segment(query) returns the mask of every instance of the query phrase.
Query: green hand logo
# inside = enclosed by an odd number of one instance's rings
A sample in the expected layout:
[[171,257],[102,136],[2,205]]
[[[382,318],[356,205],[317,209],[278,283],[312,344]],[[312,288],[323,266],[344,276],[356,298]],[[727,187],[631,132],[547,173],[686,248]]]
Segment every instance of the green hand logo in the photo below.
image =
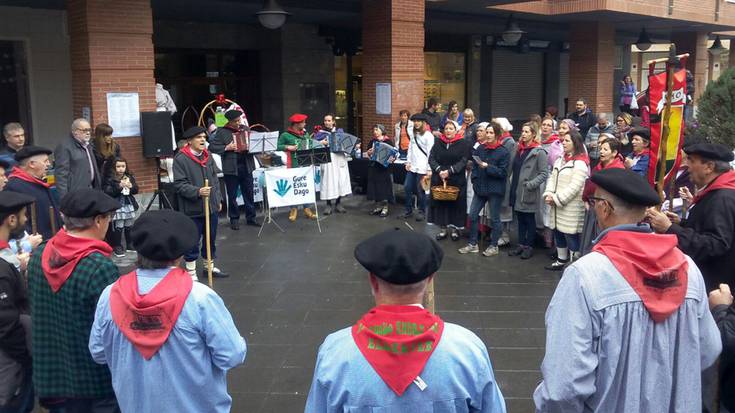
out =
[[288,193],[291,188],[291,186],[286,179],[279,179],[276,183],[276,189],[274,189],[274,192],[278,195],[282,197],[283,197]]

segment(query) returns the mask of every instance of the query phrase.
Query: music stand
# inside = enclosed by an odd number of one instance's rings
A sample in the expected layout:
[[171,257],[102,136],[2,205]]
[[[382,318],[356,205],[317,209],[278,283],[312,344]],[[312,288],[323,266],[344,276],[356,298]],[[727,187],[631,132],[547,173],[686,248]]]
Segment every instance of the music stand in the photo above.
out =
[[331,162],[331,152],[329,148],[325,147],[316,148],[301,150],[296,151],[294,155],[297,163],[298,167],[307,166],[325,164]]
[[159,200],[159,209],[169,209],[174,210],[172,204],[166,195],[164,191],[161,190],[161,179],[160,175],[161,169],[160,164],[161,160],[160,157],[156,157],[156,166],[157,186],[154,192],[152,197],[145,208],[145,212],[149,211],[149,210],[157,197]]
[[278,131],[273,132],[251,132],[250,134],[249,153],[261,153],[272,152],[277,151]]

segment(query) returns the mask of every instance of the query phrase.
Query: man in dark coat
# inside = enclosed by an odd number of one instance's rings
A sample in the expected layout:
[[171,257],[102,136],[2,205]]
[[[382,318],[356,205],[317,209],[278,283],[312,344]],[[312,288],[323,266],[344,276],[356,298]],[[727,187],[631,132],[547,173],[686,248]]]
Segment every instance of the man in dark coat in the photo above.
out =
[[[42,239],[49,239],[62,224],[58,202],[51,192],[49,184],[44,181],[50,163],[49,156],[52,152],[46,148],[35,146],[26,146],[16,153],[15,159],[19,164],[13,169],[5,190],[27,194],[31,196],[36,200],[34,206],[36,218],[36,232],[44,237]],[[26,228],[27,232],[32,234],[32,214],[30,214]],[[51,221],[53,216],[54,223],[53,228]]]
[[733,161],[733,152],[724,145],[707,143],[698,143],[683,148],[687,155],[686,161],[691,179],[699,190],[693,200],[686,219],[680,220],[676,214],[660,212],[649,208],[647,215],[653,229],[657,232],[677,235],[679,248],[693,259],[702,272],[708,290],[716,289],[722,283],[735,284],[735,218],[735,173],[731,169],[729,162]]
[[[183,137],[187,140],[187,144],[176,154],[173,165],[174,185],[180,211],[191,218],[197,226],[201,243],[201,256],[206,258],[205,223],[205,215],[203,199],[208,196],[209,202],[210,226],[210,247],[213,260],[216,256],[216,247],[215,242],[217,234],[218,218],[218,212],[221,207],[221,198],[216,166],[214,162],[206,148],[206,130],[202,127],[193,127],[184,132]],[[196,262],[200,255],[200,245],[198,241],[193,248],[184,255],[186,269],[195,281],[197,280],[196,269]],[[226,277],[229,275],[216,268],[213,263],[213,277]],[[207,185],[204,180],[208,180]]]
[[15,253],[9,248],[8,241],[23,236],[27,216],[27,206],[33,202],[33,198],[23,194],[8,192],[4,192],[0,200],[0,411],[29,412],[33,409],[34,401],[31,373],[31,356],[29,346],[30,330],[30,310],[25,283],[16,265]]
[[11,167],[15,165],[14,155],[24,146],[26,140],[25,137],[25,133],[24,129],[20,123],[13,122],[6,124],[3,128],[3,136],[5,139],[5,143],[1,149],[0,147],[0,159],[8,163]]
[[718,289],[710,292],[709,297],[709,304],[714,318],[722,335],[723,349],[720,359],[719,368],[720,395],[721,411],[726,411],[735,412],[735,392],[731,391],[735,388],[735,306],[733,302],[733,296],[729,287],[727,284],[721,284]]
[[59,198],[63,198],[67,193],[79,189],[85,188],[102,189],[102,178],[98,169],[93,146],[90,141],[91,135],[91,126],[87,120],[81,118],[75,120],[72,124],[70,136],[57,146],[54,152],[55,166],[55,182]]
[[230,226],[232,230],[239,230],[239,221],[240,215],[238,205],[236,200],[238,187],[242,194],[245,208],[247,225],[259,226],[255,219],[256,211],[254,202],[252,173],[255,168],[254,156],[249,153],[245,137],[246,131],[242,129],[241,119],[244,112],[232,109],[226,112],[225,117],[229,120],[224,127],[218,129],[215,135],[211,140],[209,150],[222,156],[222,165],[228,200],[228,215],[230,219]]
[[584,99],[581,98],[576,101],[575,107],[576,111],[567,115],[567,119],[568,118],[572,120],[576,123],[580,133],[583,137],[587,136],[589,129],[595,124],[597,120],[590,108],[589,110],[587,103]]
[[422,111],[422,114],[426,115],[427,119],[426,123],[429,125],[433,134],[438,137],[441,133],[441,116],[438,112],[440,109],[440,104],[436,98],[430,98],[427,104],[427,108]]

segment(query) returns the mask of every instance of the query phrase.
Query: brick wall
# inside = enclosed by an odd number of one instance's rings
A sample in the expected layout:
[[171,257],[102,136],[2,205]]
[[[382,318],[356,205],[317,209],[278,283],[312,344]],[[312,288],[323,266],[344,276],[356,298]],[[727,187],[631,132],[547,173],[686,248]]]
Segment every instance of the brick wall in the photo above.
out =
[[[362,100],[363,104],[363,123],[362,138],[364,143],[371,139],[373,124],[382,123],[388,128],[388,135],[393,135],[392,126],[397,122],[399,110],[406,109],[413,113],[423,109],[424,45],[424,0],[363,0],[362,5],[363,80]],[[376,115],[376,105],[375,84],[383,82],[391,83],[391,115]]]
[[613,83],[614,73],[615,30],[613,24],[593,22],[580,22],[570,26],[569,83],[569,102],[571,111],[577,98],[584,98],[588,100],[588,105],[594,113],[613,113],[613,91],[611,87]]
[[[112,92],[137,92],[140,98],[139,105],[141,111],[155,111],[154,59],[152,37],[152,12],[149,0],[68,0],[68,20],[72,74],[73,117],[81,117],[83,107],[90,107],[92,126],[108,121],[107,116],[106,94]],[[135,173],[141,192],[151,192],[156,189],[155,160],[143,158],[141,137],[126,137],[115,140],[120,144],[122,155],[128,160],[130,167]]]

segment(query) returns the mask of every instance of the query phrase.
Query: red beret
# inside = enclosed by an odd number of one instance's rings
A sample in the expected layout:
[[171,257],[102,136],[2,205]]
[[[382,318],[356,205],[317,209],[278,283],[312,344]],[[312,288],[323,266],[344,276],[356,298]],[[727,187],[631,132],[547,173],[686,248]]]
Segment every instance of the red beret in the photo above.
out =
[[307,120],[308,116],[303,114],[298,113],[294,113],[289,119],[289,122],[292,123],[299,123]]

